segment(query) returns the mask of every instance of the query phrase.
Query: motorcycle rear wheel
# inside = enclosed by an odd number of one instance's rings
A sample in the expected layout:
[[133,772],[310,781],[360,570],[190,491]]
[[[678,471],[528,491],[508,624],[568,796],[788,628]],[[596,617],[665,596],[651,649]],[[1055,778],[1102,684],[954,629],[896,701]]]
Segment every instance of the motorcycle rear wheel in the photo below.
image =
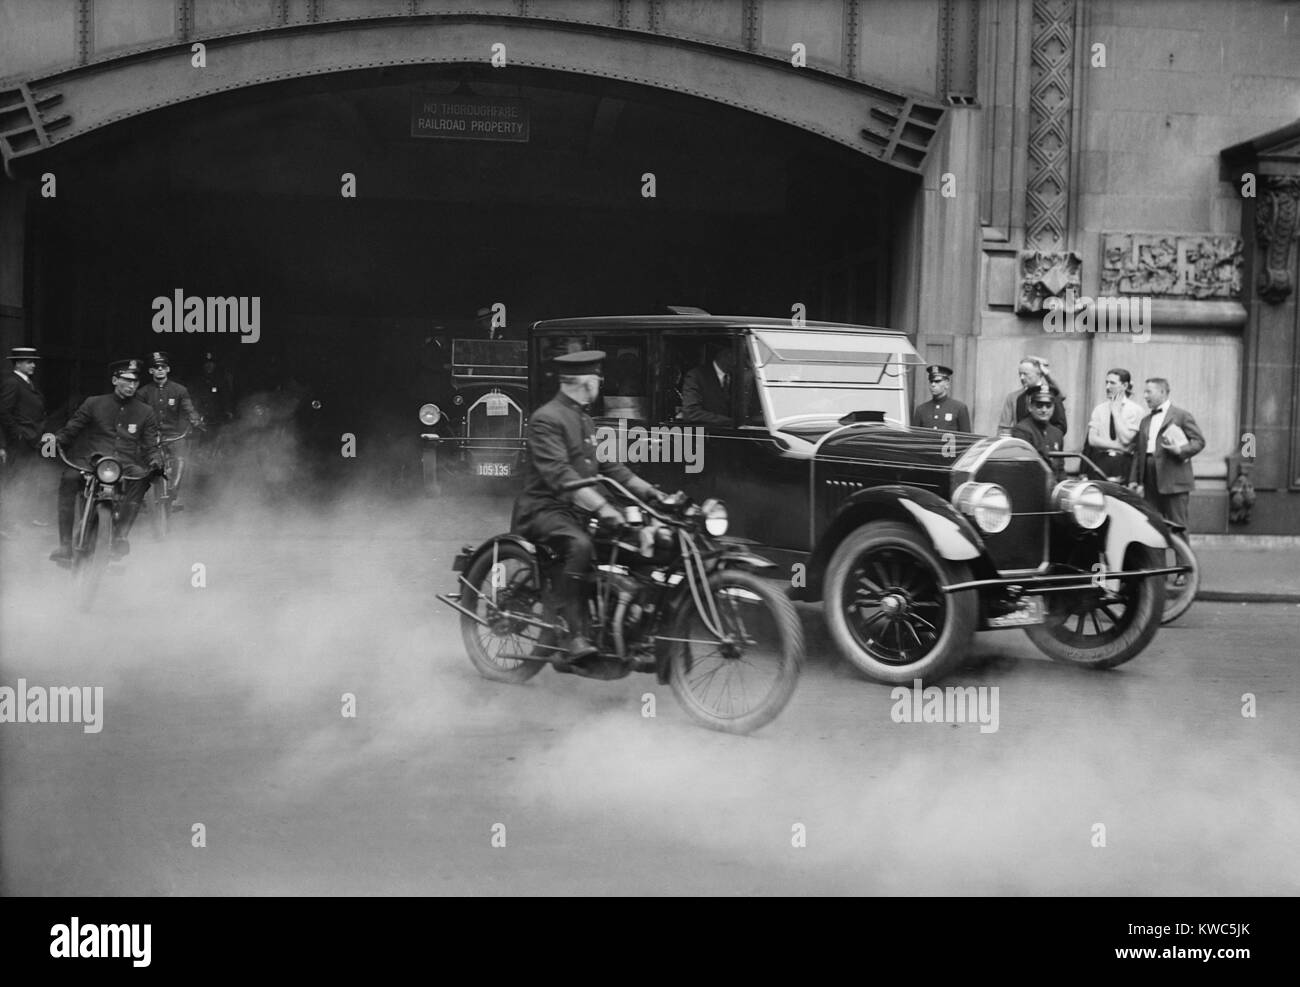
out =
[[[543,619],[542,595],[534,560],[529,553],[515,545],[501,544],[495,558],[488,552],[473,563],[464,576],[472,589],[463,587],[462,605],[492,623],[487,627],[462,614],[460,619],[462,635],[469,658],[479,673],[490,680],[515,684],[526,682],[539,672],[546,663],[526,657],[538,653],[539,645],[547,644],[546,629],[511,619],[510,614],[515,613],[537,620]],[[494,579],[493,564],[499,567]]]
[[693,602],[680,609],[669,636],[680,640],[670,642],[669,659],[670,681],[675,697],[692,719],[708,728],[745,735],[767,724],[784,709],[795,689],[803,661],[804,647],[801,621],[792,602],[771,582],[744,570],[720,570],[710,577],[708,585],[722,622],[722,632],[733,639],[729,644],[710,633]]

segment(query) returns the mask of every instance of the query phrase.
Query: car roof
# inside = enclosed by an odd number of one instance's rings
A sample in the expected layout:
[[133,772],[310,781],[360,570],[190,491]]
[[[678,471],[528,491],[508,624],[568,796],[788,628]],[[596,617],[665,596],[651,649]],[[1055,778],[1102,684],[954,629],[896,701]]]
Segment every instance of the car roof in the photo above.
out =
[[854,324],[814,321],[806,321],[798,326],[788,318],[711,315],[675,315],[632,315],[545,320],[534,323],[530,329],[532,333],[571,332],[601,330],[637,330],[650,331],[695,330],[702,332],[739,331],[749,328],[769,329],[836,330],[866,331],[896,336],[908,336],[903,330]]

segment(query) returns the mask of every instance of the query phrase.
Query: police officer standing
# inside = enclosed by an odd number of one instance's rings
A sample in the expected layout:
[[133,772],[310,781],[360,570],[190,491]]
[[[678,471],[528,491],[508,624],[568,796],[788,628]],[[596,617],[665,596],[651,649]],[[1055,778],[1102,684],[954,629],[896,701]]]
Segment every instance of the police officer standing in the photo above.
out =
[[940,365],[930,365],[926,369],[932,399],[914,408],[913,421],[914,426],[944,431],[971,433],[970,412],[964,404],[950,397],[953,369]]
[[533,541],[547,543],[555,552],[563,573],[553,573],[550,581],[557,612],[563,615],[569,630],[568,652],[571,661],[579,661],[598,652],[588,639],[586,586],[593,560],[593,545],[585,527],[588,515],[597,514],[608,526],[622,523],[622,514],[606,500],[601,484],[566,492],[565,484],[601,474],[618,482],[643,499],[662,500],[664,495],[621,463],[603,463],[597,461],[594,424],[587,411],[601,392],[603,351],[583,351],[554,357],[553,366],[559,377],[559,393],[530,417],[526,440],[528,454],[524,470],[524,487],[514,506],[512,529]]
[[[69,457],[73,462],[86,463],[95,455],[117,458],[123,469],[123,495],[112,551],[117,558],[129,552],[128,535],[148,485],[148,477],[162,470],[157,419],[150,407],[135,396],[143,370],[140,360],[121,360],[111,365],[113,390],[107,394],[87,398],[56,435],[56,443],[65,449],[75,442]],[[81,484],[81,475],[76,469],[66,469],[59,480],[58,511],[60,546],[49,558],[62,564],[71,561],[71,543],[76,497]]]
[[[138,397],[153,410],[163,439],[170,439],[183,433],[187,429],[182,423],[182,417],[194,428],[199,428],[202,420],[191,399],[188,388],[169,378],[170,362],[168,354],[161,351],[150,353],[149,372],[152,379],[140,389]],[[175,501],[188,457],[189,439],[181,439],[171,443],[171,453],[176,464],[172,490],[174,511],[180,509]]]

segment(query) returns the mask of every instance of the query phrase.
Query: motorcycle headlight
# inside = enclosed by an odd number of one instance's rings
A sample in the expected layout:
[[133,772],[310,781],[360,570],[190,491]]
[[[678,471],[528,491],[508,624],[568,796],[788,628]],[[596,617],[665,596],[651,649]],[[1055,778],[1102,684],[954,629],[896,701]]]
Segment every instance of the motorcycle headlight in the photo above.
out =
[[994,483],[978,483],[969,481],[960,485],[953,495],[952,503],[960,512],[974,519],[978,528],[985,533],[997,533],[1006,529],[1010,522],[1012,513],[1009,497],[1005,489]]
[[728,515],[725,503],[717,499],[710,498],[704,502],[701,508],[701,512],[704,518],[705,529],[710,535],[717,536],[724,535],[728,528]]
[[632,525],[641,525],[643,521],[643,517],[641,509],[635,505],[627,505],[624,509],[624,518],[627,524]]
[[1083,479],[1065,480],[1057,485],[1053,492],[1053,501],[1057,509],[1070,514],[1075,522],[1082,528],[1090,530],[1098,528],[1106,520],[1107,510],[1104,492],[1093,482]]
[[122,469],[119,462],[110,458],[103,458],[98,461],[95,468],[96,476],[101,483],[110,484],[116,483],[122,475]]
[[437,405],[430,403],[422,405],[418,412],[420,422],[426,426],[433,426],[441,419],[442,414]]

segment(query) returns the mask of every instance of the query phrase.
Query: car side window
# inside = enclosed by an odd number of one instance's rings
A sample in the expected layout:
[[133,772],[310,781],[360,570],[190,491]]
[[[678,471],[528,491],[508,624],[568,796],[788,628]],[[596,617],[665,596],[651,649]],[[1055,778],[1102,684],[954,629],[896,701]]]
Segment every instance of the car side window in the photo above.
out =
[[[726,360],[721,358],[725,375],[720,375],[717,363],[723,354],[732,353],[734,340],[727,336],[692,336],[666,338],[664,353],[665,361],[660,405],[667,420],[722,427],[734,426],[735,422],[732,414],[734,389],[733,374],[725,372]],[[729,384],[724,391],[723,380]]]

